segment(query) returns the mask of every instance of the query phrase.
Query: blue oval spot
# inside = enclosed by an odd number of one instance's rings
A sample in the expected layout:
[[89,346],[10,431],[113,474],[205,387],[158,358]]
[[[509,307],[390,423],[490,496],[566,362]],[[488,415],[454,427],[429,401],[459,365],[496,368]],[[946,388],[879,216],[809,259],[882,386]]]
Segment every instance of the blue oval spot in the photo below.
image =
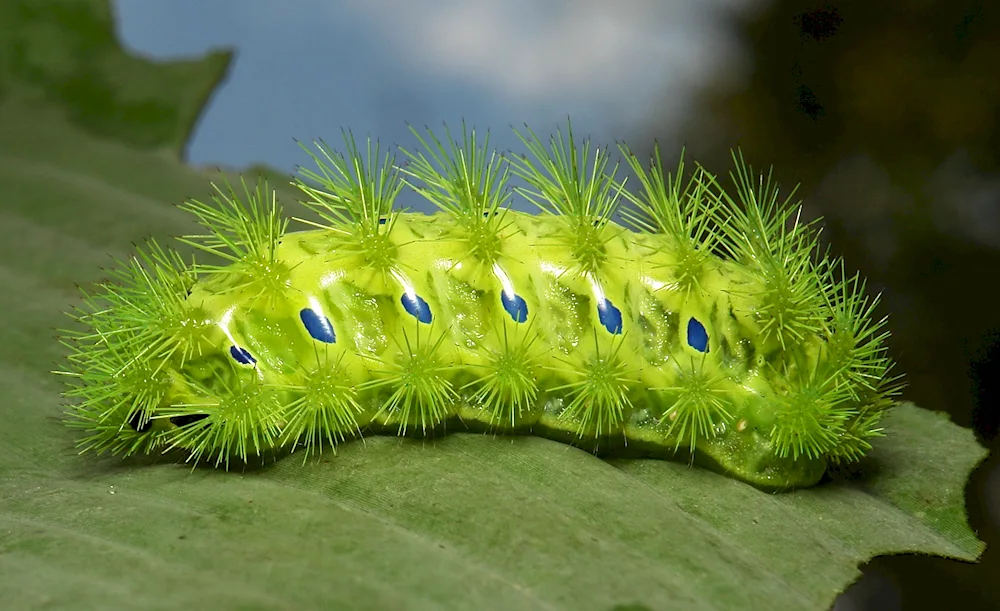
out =
[[701,352],[708,352],[709,348],[708,343],[709,338],[705,326],[693,317],[689,319],[687,328],[688,344],[693,348]]
[[306,329],[312,337],[318,341],[329,343],[335,343],[336,337],[330,320],[326,317],[309,308],[305,308],[300,311],[300,317]]
[[527,318],[528,308],[524,299],[520,296],[516,294],[509,298],[506,292],[501,291],[501,300],[504,308],[515,322],[520,323],[524,323]]
[[246,349],[233,345],[230,349],[231,356],[238,362],[242,364],[252,364],[257,362]]
[[603,301],[598,303],[598,309],[599,319],[602,325],[612,334],[621,334],[623,329],[621,312],[618,308],[614,306],[610,300],[605,298]]
[[422,323],[429,324],[432,319],[431,311],[426,301],[417,294],[410,295],[405,292],[400,299],[405,311]]
[[378,222],[379,222],[380,225],[385,225],[387,222],[387,218],[385,217],[380,217]]

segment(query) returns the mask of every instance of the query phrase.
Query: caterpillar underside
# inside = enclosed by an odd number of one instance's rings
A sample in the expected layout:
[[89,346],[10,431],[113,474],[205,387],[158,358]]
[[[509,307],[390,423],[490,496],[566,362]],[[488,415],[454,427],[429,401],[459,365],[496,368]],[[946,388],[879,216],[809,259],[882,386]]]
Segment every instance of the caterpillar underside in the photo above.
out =
[[[349,137],[346,156],[318,145],[318,172],[305,171],[296,183],[315,217],[304,231],[290,232],[274,194],[262,181],[241,195],[221,188],[212,203],[186,202],[208,232],[181,239],[216,258],[212,263],[191,263],[153,241],[86,297],[64,342],[70,347],[70,423],[85,430],[82,447],[122,455],[180,450],[192,460],[227,466],[300,448],[309,453],[370,433],[427,435],[464,430],[542,435],[601,453],[688,458],[762,488],[779,489],[816,484],[830,463],[857,461],[881,432],[878,422],[901,388],[885,349],[885,319],[876,320],[861,278],[844,274],[842,263],[818,253],[817,232],[762,179],[754,181],[739,158],[734,199],[701,167],[686,183],[664,176],[658,154],[647,168],[622,149],[640,184],[632,193],[606,171],[607,155],[558,136],[547,150],[536,137],[522,138],[534,158],[488,155],[464,129],[462,142],[421,139],[427,151],[407,154],[409,164],[359,152]],[[407,185],[439,206],[434,216],[394,210],[393,199]],[[537,215],[514,211],[506,205],[518,193],[542,209]],[[511,191],[505,184],[511,170],[529,186]]]

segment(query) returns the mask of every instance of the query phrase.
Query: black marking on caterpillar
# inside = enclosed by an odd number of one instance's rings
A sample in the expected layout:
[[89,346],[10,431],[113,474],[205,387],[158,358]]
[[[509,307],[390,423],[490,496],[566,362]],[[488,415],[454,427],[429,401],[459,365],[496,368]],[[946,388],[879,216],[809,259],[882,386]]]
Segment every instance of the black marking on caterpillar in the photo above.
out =
[[[471,430],[538,434],[603,453],[627,449],[644,455],[685,457],[764,489],[814,485],[830,463],[858,460],[882,432],[878,422],[903,387],[886,352],[886,319],[872,318],[878,298],[866,297],[864,280],[817,251],[817,233],[764,176],[757,179],[737,154],[734,198],[701,166],[685,182],[683,161],[674,177],[664,174],[658,149],[646,167],[623,145],[621,150],[639,182],[633,193],[608,170],[608,153],[559,133],[545,144],[531,132],[520,136],[530,154],[508,158],[491,152],[463,127],[462,141],[417,133],[424,150],[404,153],[411,162],[401,168],[369,143],[364,155],[345,134],[346,153],[336,153],[321,142],[310,153],[319,171],[304,170],[295,183],[318,220],[296,219],[308,228],[292,233],[273,192],[262,182],[240,194],[227,185],[208,203],[190,200],[181,206],[196,216],[206,233],[180,238],[217,260],[190,264],[174,251],[151,241],[85,299],[63,341],[71,350],[63,375],[69,377],[69,423],[83,430],[82,449],[123,455],[180,450],[218,466],[302,447],[309,454],[368,432],[426,435],[453,421]],[[392,201],[406,185],[440,208],[431,216],[395,210]],[[539,207],[538,216],[516,212],[507,206],[516,194]],[[529,187],[511,190],[506,185],[512,171]]]

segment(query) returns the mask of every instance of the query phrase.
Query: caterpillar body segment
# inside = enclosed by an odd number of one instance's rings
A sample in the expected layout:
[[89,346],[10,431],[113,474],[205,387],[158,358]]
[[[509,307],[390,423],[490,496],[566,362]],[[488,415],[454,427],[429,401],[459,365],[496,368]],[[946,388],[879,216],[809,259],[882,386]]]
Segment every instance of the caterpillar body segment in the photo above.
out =
[[[185,203],[207,231],[182,239],[221,262],[191,263],[153,242],[83,299],[76,330],[67,331],[69,391],[69,423],[84,430],[82,448],[121,455],[181,450],[192,460],[227,466],[296,447],[310,453],[371,433],[410,435],[466,430],[543,435],[594,451],[689,459],[764,489],[782,489],[816,484],[829,464],[860,459],[881,432],[878,422],[902,387],[885,348],[885,319],[876,320],[863,281],[817,251],[816,232],[762,179],[756,187],[742,158],[737,158],[736,197],[730,197],[715,178],[699,167],[685,185],[663,173],[658,151],[648,167],[621,147],[640,184],[629,191],[608,171],[606,154],[557,135],[547,147],[533,135],[523,138],[531,158],[492,155],[464,128],[461,141],[421,136],[424,152],[403,151],[410,162],[399,166],[370,146],[363,156],[348,134],[345,156],[321,144],[312,156],[320,171],[304,171],[296,183],[317,220],[302,220],[305,230],[290,232],[282,207],[266,185],[219,188],[214,201]],[[433,216],[393,209],[394,197],[408,185],[440,208]],[[539,215],[507,208],[515,194],[537,203]],[[524,177],[527,189],[513,191],[505,184],[510,173]]]

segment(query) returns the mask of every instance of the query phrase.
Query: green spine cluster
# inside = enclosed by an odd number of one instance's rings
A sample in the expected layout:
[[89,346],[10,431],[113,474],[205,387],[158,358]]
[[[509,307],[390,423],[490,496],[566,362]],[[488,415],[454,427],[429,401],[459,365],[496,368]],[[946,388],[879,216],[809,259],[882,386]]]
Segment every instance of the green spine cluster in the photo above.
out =
[[[542,435],[603,453],[686,458],[766,489],[814,485],[831,463],[856,461],[865,454],[902,385],[886,349],[886,319],[877,319],[863,280],[820,250],[816,225],[799,221],[800,209],[736,155],[732,195],[702,166],[685,178],[683,161],[673,176],[664,173],[658,149],[647,165],[620,146],[638,186],[620,181],[607,152],[559,133],[544,143],[531,132],[520,134],[527,155],[500,156],[463,127],[461,140],[416,132],[422,146],[401,164],[370,142],[362,154],[349,133],[344,154],[321,142],[308,151],[317,167],[295,179],[310,219],[296,218],[307,229],[293,233],[268,184],[219,187],[211,202],[189,201],[181,206],[196,216],[205,232],[180,239],[208,255],[211,262],[190,261],[152,241],[85,296],[62,340],[70,350],[64,374],[70,378],[68,422],[82,429],[81,449],[123,455],[183,451],[190,460],[228,466],[299,449],[308,455],[370,432],[405,435],[468,430]],[[408,186],[440,209],[432,216],[395,209],[398,193]],[[507,207],[518,194],[541,210],[534,216]],[[520,176],[526,187],[510,188],[510,176]]]

